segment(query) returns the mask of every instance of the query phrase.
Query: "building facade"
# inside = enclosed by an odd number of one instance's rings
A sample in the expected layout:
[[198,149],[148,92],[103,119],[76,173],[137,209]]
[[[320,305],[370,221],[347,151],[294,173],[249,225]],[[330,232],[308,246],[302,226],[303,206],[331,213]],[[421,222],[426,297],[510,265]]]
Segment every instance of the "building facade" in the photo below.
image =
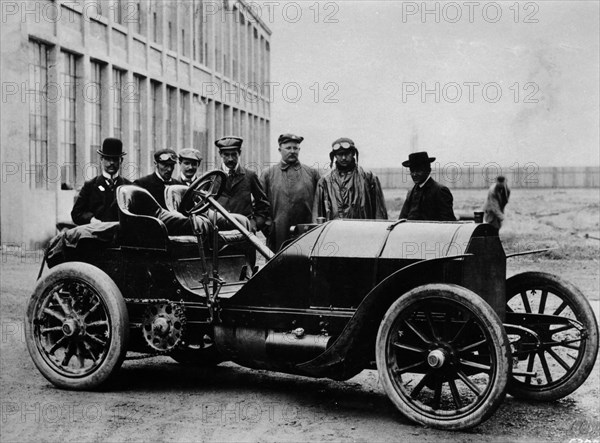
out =
[[96,152],[105,137],[120,137],[127,153],[122,170],[124,176],[132,180],[153,170],[153,151],[167,147],[175,149],[194,147],[203,154],[202,172],[218,165],[218,153],[212,141],[226,134],[241,135],[245,141],[241,162],[256,169],[269,162],[270,101],[268,84],[270,73],[270,30],[244,1],[190,0],[152,0],[6,1],[2,0],[1,54],[2,100],[0,159],[2,164],[1,201],[1,240],[3,244],[24,245],[29,248],[42,244],[55,233],[56,222],[70,221],[70,211],[78,188],[99,172],[99,157]]

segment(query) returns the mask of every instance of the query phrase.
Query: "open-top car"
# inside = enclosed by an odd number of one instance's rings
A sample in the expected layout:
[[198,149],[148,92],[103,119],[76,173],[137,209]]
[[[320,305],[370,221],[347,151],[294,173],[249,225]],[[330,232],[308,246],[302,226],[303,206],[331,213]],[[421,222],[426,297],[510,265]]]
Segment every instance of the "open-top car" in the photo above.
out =
[[[598,349],[598,328],[595,316],[585,296],[570,284],[548,273],[528,272],[506,279],[506,256],[495,227],[469,222],[434,222],[339,220],[295,227],[296,236],[275,255],[217,202],[227,177],[220,171],[213,171],[197,179],[190,187],[167,187],[166,201],[172,211],[163,211],[146,190],[130,185],[118,188],[119,222],[79,227],[57,236],[47,254],[48,272],[42,270],[26,313],[26,340],[31,357],[42,374],[57,387],[87,391],[105,384],[117,373],[128,351],[169,355],[183,364],[214,365],[227,360],[244,366],[307,376],[346,380],[366,369],[378,370],[383,388],[396,407],[411,420],[429,426],[447,429],[464,429],[477,425],[492,415],[507,393],[525,399],[550,401],[569,395],[585,381],[593,367]],[[267,260],[260,270],[252,265],[255,251]]]

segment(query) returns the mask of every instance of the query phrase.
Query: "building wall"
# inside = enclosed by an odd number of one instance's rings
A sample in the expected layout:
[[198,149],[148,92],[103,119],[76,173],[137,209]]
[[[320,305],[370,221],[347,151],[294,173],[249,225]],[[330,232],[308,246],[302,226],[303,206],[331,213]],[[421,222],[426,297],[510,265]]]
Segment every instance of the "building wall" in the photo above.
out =
[[1,200],[1,242],[31,246],[42,243],[54,233],[56,221],[69,221],[75,191],[99,171],[98,146],[104,138],[114,135],[122,139],[127,153],[121,173],[132,180],[153,170],[153,151],[167,147],[178,150],[188,146],[198,149],[203,153],[202,171],[218,166],[218,153],[212,142],[223,135],[234,134],[244,137],[242,163],[257,168],[269,162],[270,99],[267,95],[270,69],[270,31],[243,1],[171,0],[98,0],[62,1],[39,0],[34,1],[2,2],[1,56],[2,95],[1,156],[2,165]]

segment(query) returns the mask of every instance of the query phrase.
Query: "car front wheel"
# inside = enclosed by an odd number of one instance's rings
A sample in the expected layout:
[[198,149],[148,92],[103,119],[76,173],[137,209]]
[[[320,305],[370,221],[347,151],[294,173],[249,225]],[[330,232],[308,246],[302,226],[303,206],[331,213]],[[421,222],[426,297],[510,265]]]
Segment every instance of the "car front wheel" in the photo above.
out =
[[126,353],[129,334],[128,312],[123,298],[117,286],[107,274],[90,264],[78,262],[68,262],[55,267],[43,278],[39,280],[28,305],[25,323],[25,334],[27,347],[35,365],[45,378],[58,387],[73,390],[89,390],[99,387],[110,379],[122,364]]
[[415,288],[402,296],[387,310],[378,332],[376,344],[376,358],[380,379],[387,394],[396,407],[408,418],[424,425],[442,429],[457,430],[474,427],[491,416],[504,399],[509,367],[509,345],[500,319],[489,305],[480,297],[466,288],[449,284],[429,284]]

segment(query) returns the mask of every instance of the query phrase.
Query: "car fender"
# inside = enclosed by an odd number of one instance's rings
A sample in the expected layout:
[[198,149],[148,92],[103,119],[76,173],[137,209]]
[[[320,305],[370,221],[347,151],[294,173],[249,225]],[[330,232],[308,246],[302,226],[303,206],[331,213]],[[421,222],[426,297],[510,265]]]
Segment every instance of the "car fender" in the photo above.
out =
[[393,302],[411,289],[424,284],[437,283],[443,282],[443,264],[451,260],[460,260],[473,254],[463,254],[425,260],[410,264],[396,271],[383,280],[368,293],[338,337],[328,349],[317,357],[307,362],[297,365],[299,369],[314,376],[327,377],[339,380],[345,380],[355,375],[367,366],[374,357],[374,349],[376,334],[383,316]]

